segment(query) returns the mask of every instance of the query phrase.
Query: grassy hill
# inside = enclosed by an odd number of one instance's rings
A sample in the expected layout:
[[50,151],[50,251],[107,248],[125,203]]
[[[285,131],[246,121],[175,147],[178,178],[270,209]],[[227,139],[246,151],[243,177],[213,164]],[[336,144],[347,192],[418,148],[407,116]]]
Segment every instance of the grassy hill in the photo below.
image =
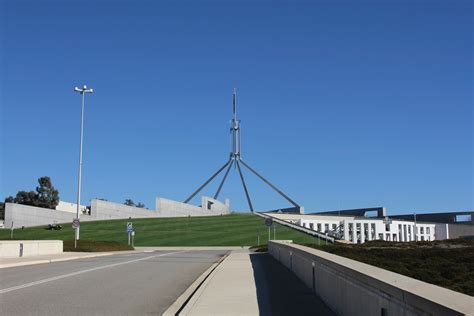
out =
[[[135,241],[135,246],[244,246],[257,245],[257,231],[260,231],[260,245],[268,242],[268,229],[264,224],[264,219],[258,216],[249,214],[232,214],[221,216],[166,218],[142,219],[132,219],[133,225],[136,232]],[[130,220],[112,220],[108,221],[81,222],[81,240],[93,240],[127,242],[126,223]],[[68,240],[74,239],[74,232],[70,224],[63,224],[63,229],[59,231],[52,231],[45,229],[45,226],[21,229],[14,229],[14,239],[45,239]],[[289,239],[299,243],[318,243],[316,238],[277,224],[276,229],[276,239]],[[10,229],[0,229],[0,239],[10,239]],[[271,234],[273,240],[273,228]]]

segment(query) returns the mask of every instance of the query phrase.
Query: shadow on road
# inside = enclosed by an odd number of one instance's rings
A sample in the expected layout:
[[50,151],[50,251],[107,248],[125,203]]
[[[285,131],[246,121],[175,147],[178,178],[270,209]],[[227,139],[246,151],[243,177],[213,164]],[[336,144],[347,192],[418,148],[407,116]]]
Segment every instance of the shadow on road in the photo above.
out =
[[250,255],[255,280],[257,289],[257,295],[260,315],[334,315],[322,301],[318,299],[312,291],[308,288],[289,270],[274,259],[267,253],[256,253]]

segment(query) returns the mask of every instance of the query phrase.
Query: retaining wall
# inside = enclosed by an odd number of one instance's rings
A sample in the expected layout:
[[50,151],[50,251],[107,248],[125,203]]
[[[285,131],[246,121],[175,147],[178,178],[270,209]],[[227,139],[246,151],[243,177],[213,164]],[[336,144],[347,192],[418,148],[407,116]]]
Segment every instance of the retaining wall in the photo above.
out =
[[[157,217],[158,215],[156,211],[143,208],[134,207],[102,200],[92,199],[91,202],[91,217],[94,220],[124,219],[126,219],[130,217],[135,218],[140,218]],[[81,218],[82,221],[82,215]]]
[[289,269],[310,288],[338,315],[460,315],[474,315],[474,298],[470,296],[437,286],[366,264],[353,260],[310,248],[282,241],[269,241],[269,253]]
[[0,258],[25,257],[29,257],[33,256],[55,254],[59,254],[63,252],[63,241],[59,240],[2,240],[0,243]]
[[[11,228],[13,223],[13,228],[17,228],[33,226],[45,225],[57,223],[71,223],[76,216],[76,214],[71,212],[25,205],[10,203],[5,203],[5,219],[4,228],[7,229]],[[81,221],[94,220],[90,215],[81,215]]]

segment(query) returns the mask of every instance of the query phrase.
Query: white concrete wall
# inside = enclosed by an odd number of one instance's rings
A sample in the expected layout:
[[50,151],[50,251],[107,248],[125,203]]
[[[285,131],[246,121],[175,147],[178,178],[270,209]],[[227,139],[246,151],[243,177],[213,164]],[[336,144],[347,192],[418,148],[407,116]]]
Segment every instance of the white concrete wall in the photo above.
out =
[[[63,241],[59,240],[2,240],[0,243],[0,258],[21,257],[19,256],[28,257],[33,256],[54,254],[58,254],[63,252]],[[21,253],[21,247],[23,247],[23,251]]]
[[[474,298],[470,296],[417,280],[363,263],[310,248],[281,241],[269,241],[269,253],[289,269],[338,315],[365,315],[369,316],[390,315],[403,315],[407,316],[416,315],[474,315]],[[381,314],[384,309],[386,314]]]
[[[60,211],[76,213],[77,211],[77,204],[63,201],[59,201],[58,205],[56,206],[56,210],[60,210]],[[83,214],[86,210],[86,206],[82,205],[80,205],[80,213]]]
[[[143,208],[139,208],[97,199],[91,200],[91,210],[90,215],[86,214],[80,214],[80,221],[108,220],[115,219],[142,218],[171,217],[188,216],[214,216],[218,215],[229,214],[229,204],[204,196],[202,199],[202,206],[196,206],[171,200],[160,198],[156,198],[156,204],[157,210],[151,210]],[[14,228],[37,226],[58,223],[71,223],[76,216],[76,212],[71,212],[71,209],[64,211],[56,209],[49,209],[11,203],[5,203],[5,228],[11,228],[12,222]]]
[[[13,228],[15,228],[44,225],[59,223],[71,223],[77,214],[73,213],[56,210],[11,203],[5,203],[5,229],[10,229],[13,221]],[[89,215],[81,215],[81,221],[93,220]]]
[[[189,204],[167,199],[163,198],[156,198],[156,210],[160,217],[168,217],[191,216],[205,216],[226,214],[230,213],[228,205],[221,202],[208,197],[203,196],[201,202],[202,200],[202,206],[196,206]],[[210,209],[207,207],[210,206]]]
[[95,220],[123,219],[126,219],[130,217],[135,218],[140,218],[157,217],[158,215],[156,211],[150,210],[148,209],[129,206],[122,204],[116,203],[95,199],[91,200],[91,217]]

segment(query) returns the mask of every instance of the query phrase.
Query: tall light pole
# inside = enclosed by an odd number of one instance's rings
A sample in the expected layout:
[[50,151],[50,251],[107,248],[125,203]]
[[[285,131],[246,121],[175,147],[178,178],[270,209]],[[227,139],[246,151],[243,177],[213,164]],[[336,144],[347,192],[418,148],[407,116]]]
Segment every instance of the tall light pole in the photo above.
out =
[[[78,179],[77,202],[77,206],[76,219],[79,220],[80,212],[81,187],[82,169],[82,160],[83,138],[83,133],[84,111],[84,101],[86,93],[93,93],[93,89],[89,88],[85,85],[81,88],[75,87],[73,91],[78,92],[82,95],[81,118],[80,131],[80,141],[79,164]],[[75,237],[75,248],[77,244],[77,240],[79,240],[80,234],[80,226],[76,228]]]

